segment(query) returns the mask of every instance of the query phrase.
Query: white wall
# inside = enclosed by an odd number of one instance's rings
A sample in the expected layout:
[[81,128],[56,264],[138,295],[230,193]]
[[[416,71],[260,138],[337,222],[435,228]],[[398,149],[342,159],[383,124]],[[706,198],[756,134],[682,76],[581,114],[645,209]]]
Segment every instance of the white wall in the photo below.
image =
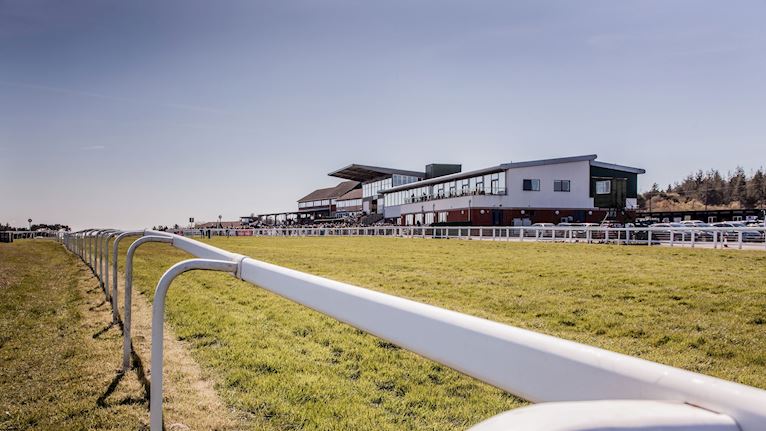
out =
[[[580,208],[584,209],[593,208],[593,200],[590,196],[590,166],[589,161],[575,162],[510,169],[506,171],[506,187],[508,191],[507,199],[503,206],[519,208],[549,208],[553,209]],[[540,191],[523,191],[523,179],[540,179]],[[554,180],[570,180],[570,192],[553,192]]]

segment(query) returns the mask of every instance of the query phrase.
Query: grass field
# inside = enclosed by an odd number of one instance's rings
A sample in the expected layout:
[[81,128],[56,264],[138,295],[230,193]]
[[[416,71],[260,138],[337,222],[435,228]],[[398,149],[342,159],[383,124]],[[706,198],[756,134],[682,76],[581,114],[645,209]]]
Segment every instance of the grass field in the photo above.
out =
[[[766,389],[766,253],[758,252],[564,244],[499,243],[468,241],[368,238],[221,238],[208,241],[219,247],[273,263],[408,298]],[[208,371],[223,399],[249,418],[254,428],[271,430],[446,429],[464,428],[494,414],[524,404],[516,398],[321,315],[225,275],[199,272],[186,274],[174,283],[168,296],[168,319],[179,337],[191,345],[194,358]],[[167,266],[187,256],[163,244],[144,245],[136,257],[136,286],[148,295]]]
[[23,240],[8,244],[0,244],[0,430],[76,430],[91,429],[136,430],[145,422],[146,408],[145,392],[136,379],[127,378],[118,386],[115,371],[119,363],[120,331],[110,324],[111,316],[101,291],[75,256],[65,252],[61,246],[51,241]]

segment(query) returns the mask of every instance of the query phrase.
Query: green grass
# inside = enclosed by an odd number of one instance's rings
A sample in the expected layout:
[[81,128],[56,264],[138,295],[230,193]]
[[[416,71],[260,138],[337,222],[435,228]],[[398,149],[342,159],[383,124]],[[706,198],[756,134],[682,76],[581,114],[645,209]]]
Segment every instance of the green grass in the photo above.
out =
[[111,325],[111,316],[103,295],[82,265],[77,265],[77,258],[67,253],[57,242],[41,240],[21,240],[10,244],[0,244],[0,430],[77,430],[90,429],[137,430],[145,421],[147,403],[142,386],[128,378],[118,387],[113,387],[121,378],[115,371],[119,364],[120,331]]
[[[759,251],[728,251],[569,244],[545,244],[378,238],[221,238],[208,241],[216,246],[280,265],[498,321],[766,389],[766,253]],[[224,400],[249,416],[254,428],[271,430],[446,429],[464,428],[497,413],[524,404],[516,398],[262,290],[222,274],[196,272],[183,275],[172,285],[168,298],[168,319],[180,337],[190,343],[194,356],[212,376]],[[147,244],[136,255],[136,288],[150,294],[160,275],[171,264],[188,256],[165,245]]]

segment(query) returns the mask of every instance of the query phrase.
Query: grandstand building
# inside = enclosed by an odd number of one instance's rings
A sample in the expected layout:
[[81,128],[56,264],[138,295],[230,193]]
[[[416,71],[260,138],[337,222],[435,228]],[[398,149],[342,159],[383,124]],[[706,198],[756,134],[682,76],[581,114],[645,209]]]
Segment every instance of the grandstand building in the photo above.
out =
[[383,214],[383,199],[379,192],[386,189],[416,182],[425,179],[425,173],[421,172],[356,164],[352,164],[328,174],[331,176],[357,182],[362,185],[362,192],[361,196],[362,206],[361,211],[366,215],[379,214],[381,218]]
[[332,172],[327,175],[346,180],[333,187],[318,189],[299,199],[297,212],[263,214],[253,218],[272,224],[301,224],[319,221],[350,221],[370,224],[382,221],[403,225],[528,225],[536,223],[587,222],[599,222],[609,219],[621,221],[634,218],[638,195],[638,175],[645,173],[644,169],[596,161],[597,155],[580,156],[530,161],[506,163],[463,173],[460,164],[428,164],[423,172],[356,164],[352,164]]
[[637,176],[646,172],[642,169],[597,161],[595,155],[580,156],[522,162],[507,163],[473,171],[452,173],[379,190],[379,200],[383,207],[384,218],[397,224],[408,225],[455,224],[480,225],[529,225],[535,223],[586,222],[600,222],[608,218],[619,220],[632,217],[637,205],[638,190]]
[[359,188],[362,185],[357,181],[344,181],[333,187],[318,189],[312,192],[298,200],[298,213],[300,219],[331,219],[336,217],[337,207],[337,201],[354,190]]

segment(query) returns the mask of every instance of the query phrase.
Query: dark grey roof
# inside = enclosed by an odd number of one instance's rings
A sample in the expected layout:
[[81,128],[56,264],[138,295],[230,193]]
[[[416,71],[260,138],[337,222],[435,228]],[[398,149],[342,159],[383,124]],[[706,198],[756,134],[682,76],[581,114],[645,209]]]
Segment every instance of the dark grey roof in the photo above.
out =
[[412,171],[356,164],[352,164],[327,174],[330,176],[357,181],[362,182],[371,181],[380,178],[390,176],[394,174],[413,176],[420,178],[425,178],[425,172]]
[[359,187],[360,183],[356,181],[344,181],[333,187],[328,188],[318,189],[298,200],[298,202],[312,201],[319,200],[336,199],[342,196],[352,190]]
[[589,155],[575,156],[569,157],[546,159],[537,160],[521,162],[512,162],[500,165],[505,169],[539,166],[586,161],[593,161],[597,158],[597,154],[591,154]]
[[363,192],[361,188],[357,188],[350,191],[338,198],[338,200],[362,199],[363,195]]
[[634,173],[638,174],[642,174],[646,173],[645,169],[614,164],[604,162],[596,161],[592,161],[591,164],[593,166],[621,171]]

